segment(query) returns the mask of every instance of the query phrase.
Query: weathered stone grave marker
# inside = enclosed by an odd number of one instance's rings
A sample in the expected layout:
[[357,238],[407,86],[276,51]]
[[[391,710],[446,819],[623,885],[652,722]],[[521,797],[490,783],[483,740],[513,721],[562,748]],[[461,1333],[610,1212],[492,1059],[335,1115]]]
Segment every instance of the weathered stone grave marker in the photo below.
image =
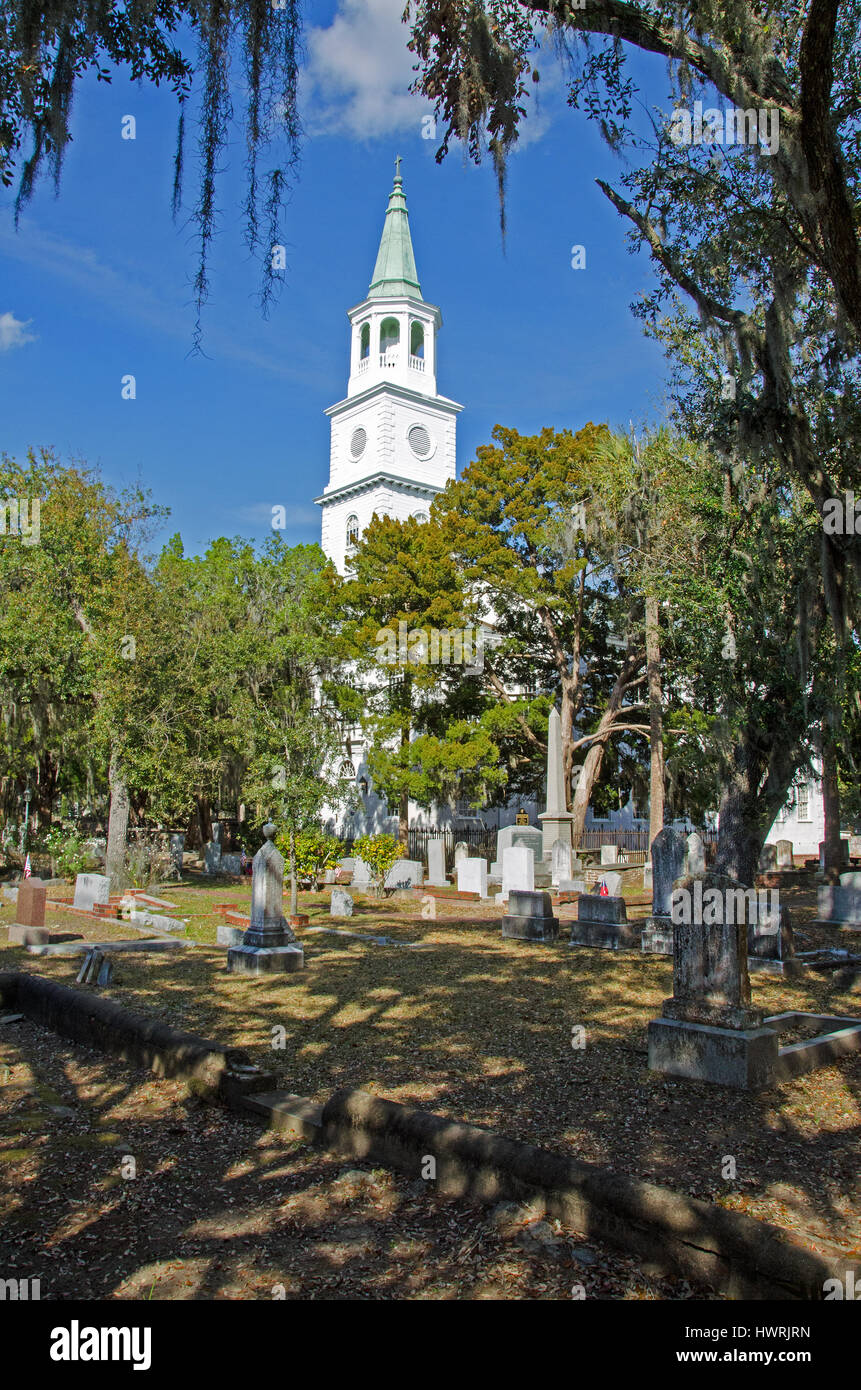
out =
[[304,953],[282,912],[284,859],[273,843],[276,830],[274,824],[268,822],[263,828],[264,844],[254,857],[252,865],[252,895],[250,924],[244,935],[242,945],[229,949],[227,957],[227,971],[255,974],[295,971],[304,967]]

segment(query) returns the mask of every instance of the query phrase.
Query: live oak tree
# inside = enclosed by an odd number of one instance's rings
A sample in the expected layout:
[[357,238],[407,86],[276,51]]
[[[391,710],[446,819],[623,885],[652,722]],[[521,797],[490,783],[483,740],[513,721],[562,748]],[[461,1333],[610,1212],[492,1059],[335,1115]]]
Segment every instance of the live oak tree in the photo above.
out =
[[[437,158],[443,158],[453,137],[464,140],[476,159],[486,139],[501,173],[519,134],[528,79],[537,76],[536,33],[548,29],[570,69],[569,102],[600,122],[607,139],[635,164],[616,187],[599,185],[630,226],[632,243],[649,250],[659,287],[638,310],[673,345],[695,333],[710,338],[733,386],[710,442],[738,458],[760,455],[806,488],[820,515],[827,500],[851,484],[857,455],[857,357],[861,315],[861,270],[857,218],[861,115],[858,7],[838,0],[750,0],[636,3],[632,0],[591,0],[582,7],[545,0],[416,0],[406,8],[419,68],[418,88],[434,102],[445,132]],[[667,58],[676,102],[689,109],[697,98],[726,120],[726,109],[770,113],[778,143],[767,153],[760,139],[729,143],[713,137],[717,122],[708,125],[705,140],[679,144],[668,111],[657,110],[645,137],[632,129],[636,90],[626,63],[630,46]],[[846,533],[824,537],[821,559],[827,603],[841,640],[853,619],[851,581],[861,569],[861,539]],[[815,428],[823,408],[830,415],[833,447],[824,455]],[[690,307],[674,333],[661,318],[663,305],[677,310],[682,301]],[[723,394],[720,369],[700,383],[719,400]]]
[[[173,211],[176,216],[182,203],[186,112],[198,81],[198,149],[200,173],[192,215],[198,239],[198,262],[194,282],[198,342],[200,337],[200,314],[209,286],[208,258],[218,215],[217,189],[220,166],[229,145],[241,134],[245,152],[244,228],[248,250],[260,259],[264,312],[284,267],[272,250],[284,242],[279,227],[282,208],[297,167],[300,137],[297,90],[302,20],[298,0],[103,0],[10,0],[0,10],[0,177],[7,188],[17,182],[16,217],[32,195],[38,173],[47,163],[58,187],[64,155],[72,137],[71,116],[76,87],[87,74],[110,83],[114,69],[127,69],[130,79],[171,85],[179,107],[177,142],[173,168]],[[233,118],[239,89],[245,102],[243,127]],[[261,157],[275,140],[275,150],[267,168],[261,168]]]
[[139,549],[146,543],[154,523],[165,515],[140,488],[118,494],[103,484],[92,469],[65,466],[48,450],[18,463],[3,457],[2,482],[7,495],[39,505],[39,543],[28,545],[7,533],[0,548],[0,578],[4,591],[1,657],[8,730],[30,728],[30,738],[22,744],[19,733],[13,736],[18,745],[9,771],[18,781],[31,774],[39,788],[43,824],[49,821],[52,801],[59,789],[78,793],[103,781],[106,770],[110,796],[107,872],[120,875],[124,861],[129,804],[126,770],[127,727],[112,718],[117,658],[123,634],[123,608],[140,572]]
[[[548,430],[531,438],[497,426],[493,445],[481,447],[460,480],[434,499],[429,524],[379,519],[362,537],[353,564],[354,578],[344,586],[344,599],[356,615],[355,637],[363,637],[366,666],[374,667],[370,654],[387,630],[412,639],[391,645],[391,662],[377,661],[376,695],[372,681],[367,706],[380,709],[373,723],[371,765],[382,789],[399,796],[401,833],[405,833],[407,800],[467,799],[477,806],[502,804],[519,794],[541,794],[545,774],[547,713],[555,698],[561,698],[564,760],[569,797],[576,750],[588,747],[574,804],[576,834],[580,832],[608,738],[626,731],[649,731],[630,693],[644,678],[645,648],[636,636],[624,651],[612,643],[612,623],[631,628],[639,596],[609,570],[611,519],[603,531],[594,520],[581,527],[572,514],[591,501],[597,443],[607,431],[590,425],[576,435]],[[442,629],[466,631],[472,643],[483,622],[489,624],[480,661],[443,666],[426,659],[429,640]],[[425,650],[414,660],[413,640]]]

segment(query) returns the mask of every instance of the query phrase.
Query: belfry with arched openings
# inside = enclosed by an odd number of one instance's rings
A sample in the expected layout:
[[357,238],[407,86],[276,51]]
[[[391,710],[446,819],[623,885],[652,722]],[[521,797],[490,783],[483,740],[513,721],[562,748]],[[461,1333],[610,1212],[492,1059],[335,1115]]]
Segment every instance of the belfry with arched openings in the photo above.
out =
[[415,264],[407,208],[398,159],[373,275],[366,298],[347,312],[350,324],[350,370],[346,397],[326,410],[331,422],[330,479],[322,495],[314,500],[322,507],[322,549],[343,574],[353,549],[374,514],[425,520],[434,495],[456,476],[456,417],[462,406],[436,392],[437,337],[443,321],[439,308],[423,300]]

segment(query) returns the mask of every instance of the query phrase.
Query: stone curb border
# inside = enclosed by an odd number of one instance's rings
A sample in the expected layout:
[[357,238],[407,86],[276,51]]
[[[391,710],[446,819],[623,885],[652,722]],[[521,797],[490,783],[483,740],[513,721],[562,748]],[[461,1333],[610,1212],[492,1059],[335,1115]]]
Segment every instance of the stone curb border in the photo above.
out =
[[201,1093],[234,1105],[245,1092],[272,1090],[274,1075],[260,1071],[242,1050],[223,1046],[188,1033],[179,1032],[165,1024],[127,1010],[109,998],[71,988],[46,977],[17,972],[0,972],[0,999],[5,1007],[10,1007],[66,1038],[146,1068],[160,1076],[194,1081]]
[[1,1002],[62,1035],[168,1077],[195,1079],[205,1094],[288,1135],[365,1162],[375,1162],[419,1178],[428,1156],[436,1159],[436,1190],[486,1204],[505,1198],[530,1202],[535,1209],[645,1262],[650,1268],[710,1285],[732,1299],[823,1299],[826,1279],[845,1281],[849,1265],[831,1256],[817,1254],[772,1225],[607,1169],[504,1137],[488,1129],[458,1123],[432,1113],[349,1088],[336,1091],[323,1106],[274,1087],[275,1078],[253,1065],[247,1055],[134,1013],[106,998],[76,990],[40,976],[0,972]]

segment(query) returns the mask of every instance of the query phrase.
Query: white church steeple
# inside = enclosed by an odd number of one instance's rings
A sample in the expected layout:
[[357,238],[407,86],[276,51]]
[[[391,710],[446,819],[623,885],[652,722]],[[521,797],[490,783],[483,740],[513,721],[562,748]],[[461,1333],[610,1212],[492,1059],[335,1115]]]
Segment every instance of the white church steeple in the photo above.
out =
[[322,496],[315,499],[322,507],[322,549],[343,574],[351,547],[376,512],[405,520],[409,515],[426,516],[431,498],[456,476],[456,416],[463,406],[436,393],[436,342],[442,319],[439,309],[423,300],[413,252],[399,157],[372,279],[366,299],[350,310],[350,372],[346,397],[326,411],[331,421],[330,478]]

